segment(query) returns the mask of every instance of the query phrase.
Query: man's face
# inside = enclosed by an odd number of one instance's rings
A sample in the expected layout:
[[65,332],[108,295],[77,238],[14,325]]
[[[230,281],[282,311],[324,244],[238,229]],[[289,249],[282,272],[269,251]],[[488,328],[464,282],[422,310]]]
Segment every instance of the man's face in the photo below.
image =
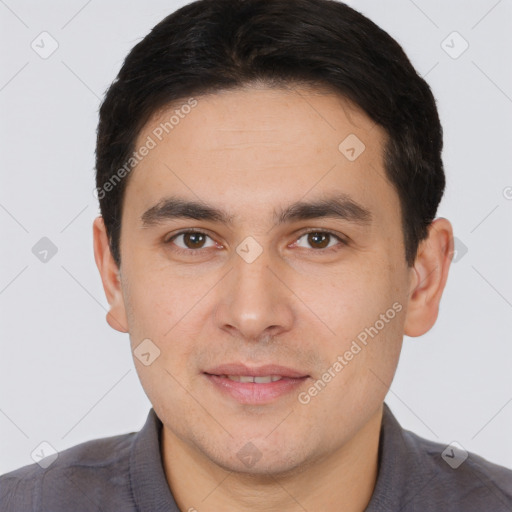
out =
[[[384,131],[358,110],[335,94],[262,88],[235,90],[197,98],[196,107],[183,109],[178,123],[162,136],[161,123],[168,121],[179,104],[152,119],[137,137],[136,150],[152,139],[156,144],[132,172],[124,196],[121,241],[121,281],[124,309],[133,350],[146,338],[151,359],[160,349],[160,356],[147,366],[134,358],[141,382],[164,426],[164,439],[179,439],[200,455],[229,470],[278,473],[304,466],[340,449],[378,413],[395,371],[401,347],[411,274],[406,264],[398,194],[386,178],[383,165]],[[175,217],[176,208],[158,208],[170,197],[223,211],[228,219]],[[311,203],[336,198],[344,201],[336,215],[322,216],[326,209],[296,208],[286,211],[294,202]],[[289,375],[275,382],[238,382],[240,375]],[[271,364],[284,368],[260,368]]]

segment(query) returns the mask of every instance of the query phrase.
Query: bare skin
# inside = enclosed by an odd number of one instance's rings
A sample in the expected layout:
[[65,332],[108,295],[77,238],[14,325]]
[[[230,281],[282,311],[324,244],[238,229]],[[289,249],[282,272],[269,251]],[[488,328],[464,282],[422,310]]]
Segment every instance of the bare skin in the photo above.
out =
[[[255,87],[197,97],[197,105],[144,157],[129,177],[123,205],[120,270],[112,259],[102,217],[94,221],[95,258],[110,307],[107,319],[112,328],[129,333],[133,350],[148,337],[161,353],[148,367],[134,357],[141,383],[164,427],[162,438],[163,463],[167,479],[180,510],[205,512],[232,511],[363,511],[371,498],[377,477],[379,436],[383,402],[398,364],[404,334],[420,337],[434,325],[451,260],[452,228],[446,218],[435,219],[412,267],[406,264],[398,195],[385,175],[383,164],[384,131],[359,110],[335,94],[304,89],[292,90]],[[246,403],[219,389],[207,372],[224,363],[244,363],[249,369],[272,363],[294,369],[303,377],[292,390],[261,403]],[[357,216],[345,213],[340,217],[315,217],[276,223],[276,215],[294,202],[310,202],[338,195],[362,207]],[[231,224],[215,219],[168,218],[143,214],[171,196],[215,207],[231,217]],[[352,133],[365,145],[364,151],[352,162],[338,147]],[[140,147],[157,126],[171,116],[173,108],[154,116],[140,133],[135,147]],[[344,357],[362,331],[377,325],[377,333],[355,355]],[[237,250],[238,246],[262,252],[250,263]],[[321,379],[329,381],[316,393],[310,389]],[[345,363],[340,371],[332,368],[340,355]],[[182,230],[199,231],[205,235],[183,235]],[[257,462],[239,456],[248,450]],[[251,246],[239,245],[252,236]]]

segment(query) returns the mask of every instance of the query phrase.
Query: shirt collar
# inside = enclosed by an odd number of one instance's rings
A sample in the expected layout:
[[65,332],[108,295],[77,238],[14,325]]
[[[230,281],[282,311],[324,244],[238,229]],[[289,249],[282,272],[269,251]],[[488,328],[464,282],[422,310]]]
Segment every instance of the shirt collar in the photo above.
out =
[[160,449],[162,424],[152,408],[149,413],[145,424],[141,430],[136,434],[130,457],[130,478],[133,495],[138,511],[167,512],[180,512],[171,493],[165,474]]
[[[379,445],[378,474],[373,494],[365,512],[376,512],[384,510],[398,510],[415,497],[408,494],[408,489],[421,488],[428,484],[428,475],[419,468],[421,456],[418,452],[418,447],[411,437],[413,434],[403,429],[394,416],[388,406],[384,403]],[[130,479],[135,502],[139,511],[148,510],[156,512],[179,512],[165,476],[160,449],[162,424],[152,408],[143,427],[136,435],[131,452],[130,469]]]
[[413,433],[403,429],[385,402],[384,404],[382,422],[380,434],[378,472],[377,479],[373,494],[365,512],[379,512],[383,510],[404,510],[407,505],[412,503],[416,496],[417,492],[427,486],[435,475],[432,469],[422,464],[422,453]]

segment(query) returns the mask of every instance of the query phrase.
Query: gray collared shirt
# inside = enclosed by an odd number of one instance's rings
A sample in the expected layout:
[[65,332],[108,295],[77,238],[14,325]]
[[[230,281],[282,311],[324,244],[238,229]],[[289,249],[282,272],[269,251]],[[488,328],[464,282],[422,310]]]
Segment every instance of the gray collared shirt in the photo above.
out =
[[[180,512],[174,500],[163,470],[160,448],[161,423],[152,408],[143,427],[139,432],[86,442],[61,452],[53,463],[45,469],[36,464],[24,467],[0,477],[0,512],[7,512],[110,512]],[[379,449],[379,465],[377,482],[370,502],[365,512],[512,512],[512,470],[493,464],[472,453],[456,468],[463,457],[460,452],[422,438],[402,428],[385,403]]]

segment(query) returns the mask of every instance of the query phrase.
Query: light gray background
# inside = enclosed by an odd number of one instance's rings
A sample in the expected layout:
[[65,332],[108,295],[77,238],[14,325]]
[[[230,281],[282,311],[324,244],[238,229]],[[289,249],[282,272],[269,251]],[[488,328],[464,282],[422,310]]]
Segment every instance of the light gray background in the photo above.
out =
[[[166,1],[46,1],[0,0],[0,37],[3,50],[0,74],[1,185],[0,194],[1,258],[0,273],[1,343],[0,366],[0,473],[32,462],[30,454],[43,440],[60,450],[83,441],[140,429],[150,406],[138,381],[130,353],[128,336],[112,331],[105,322],[107,304],[93,257],[91,224],[99,210],[93,192],[95,130],[100,99],[118,71],[126,54],[159,20],[186,2]],[[512,338],[512,229],[512,133],[511,0],[391,0],[354,1],[349,3],[379,24],[401,43],[416,67],[434,89],[445,133],[444,159],[447,175],[447,190],[438,214],[452,220],[456,236],[469,250],[452,266],[437,325],[422,338],[406,338],[399,368],[386,401],[404,426],[423,436],[446,444],[457,440],[465,449],[512,468]],[[60,47],[45,60],[30,47],[43,30],[49,32]],[[35,257],[30,249],[45,235],[58,247],[58,253],[45,264]],[[456,30],[470,45],[456,60],[450,56],[462,50],[463,40],[450,34]]]

